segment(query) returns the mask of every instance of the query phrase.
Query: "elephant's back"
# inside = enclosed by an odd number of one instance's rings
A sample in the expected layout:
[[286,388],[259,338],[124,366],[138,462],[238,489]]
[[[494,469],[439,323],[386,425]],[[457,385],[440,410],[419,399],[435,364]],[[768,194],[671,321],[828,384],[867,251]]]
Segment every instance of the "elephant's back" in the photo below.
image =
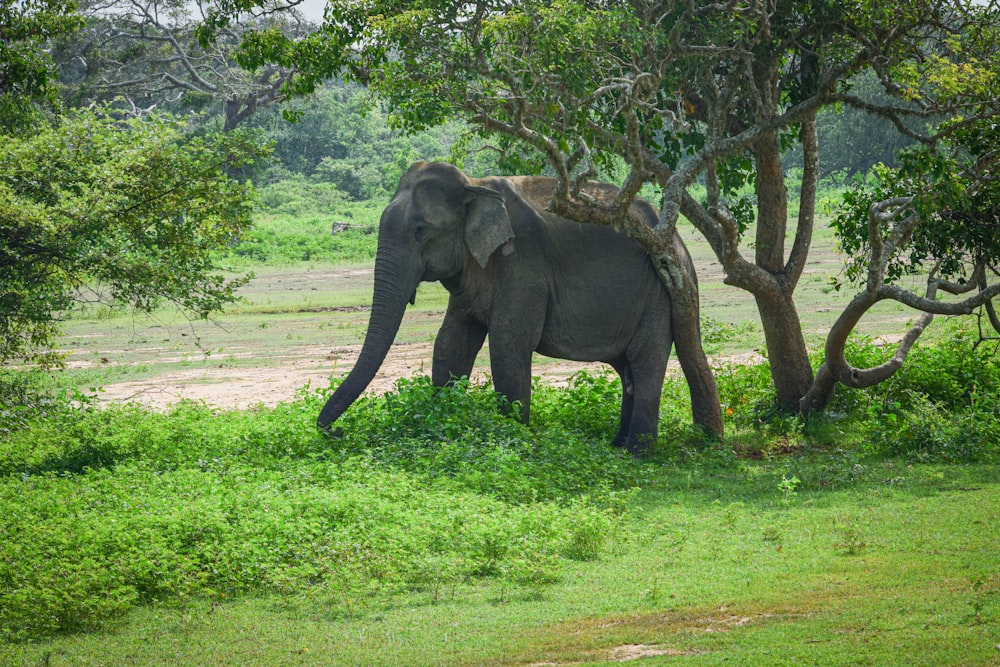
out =
[[[524,203],[536,211],[554,231],[558,229],[573,229],[572,235],[557,232],[557,237],[563,240],[568,237],[581,239],[587,247],[582,250],[586,253],[597,248],[604,258],[621,254],[628,254],[634,258],[641,256],[648,257],[648,252],[641,244],[624,233],[607,226],[598,224],[580,223],[563,218],[546,210],[557,186],[557,178],[541,176],[517,176],[494,179],[505,182]],[[585,192],[599,201],[609,202],[620,192],[618,187],[608,183],[589,181],[585,187]],[[652,229],[658,224],[659,211],[646,200],[636,199],[632,205],[632,211]],[[685,264],[692,282],[697,286],[697,277],[689,252],[680,237],[675,234],[674,242],[677,253]],[[653,270],[650,259],[649,270]],[[635,265],[643,265],[642,260]]]
[[[588,361],[609,361],[621,356],[644,324],[669,331],[669,296],[657,276],[648,252],[639,242],[608,226],[571,221],[543,210],[555,189],[555,179],[522,177],[505,180],[519,197],[507,199],[514,235],[514,253],[506,258],[512,275],[523,281],[528,276],[538,276],[545,287],[547,302],[544,328],[537,351],[548,356]],[[614,196],[614,186],[604,186],[603,190],[609,198]],[[493,183],[490,187],[501,188],[503,183]],[[533,213],[518,209],[529,206]]]
[[[496,180],[506,181],[521,198],[538,212],[548,217],[557,218],[554,214],[549,213],[547,209],[557,187],[557,179],[552,177],[536,176],[514,176]],[[610,203],[619,192],[619,188],[614,185],[602,182],[590,181],[584,187],[585,192],[598,201]],[[651,228],[657,223],[657,213],[655,207],[645,200],[637,199],[633,204],[633,212],[639,214]]]

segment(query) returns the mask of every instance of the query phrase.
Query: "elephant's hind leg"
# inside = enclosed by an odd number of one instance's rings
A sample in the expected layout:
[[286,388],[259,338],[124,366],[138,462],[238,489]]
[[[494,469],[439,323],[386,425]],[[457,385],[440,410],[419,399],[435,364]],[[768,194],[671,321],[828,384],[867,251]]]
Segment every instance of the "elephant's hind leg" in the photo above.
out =
[[658,434],[658,424],[660,403],[663,383],[670,349],[664,350],[662,344],[656,350],[648,350],[637,356],[629,355],[629,363],[634,383],[634,393],[632,410],[625,446],[629,452],[640,455],[654,443]]
[[612,443],[616,448],[625,446],[628,438],[634,405],[635,391],[635,385],[631,367],[625,355],[609,363],[620,376],[622,388],[622,394],[619,429]]

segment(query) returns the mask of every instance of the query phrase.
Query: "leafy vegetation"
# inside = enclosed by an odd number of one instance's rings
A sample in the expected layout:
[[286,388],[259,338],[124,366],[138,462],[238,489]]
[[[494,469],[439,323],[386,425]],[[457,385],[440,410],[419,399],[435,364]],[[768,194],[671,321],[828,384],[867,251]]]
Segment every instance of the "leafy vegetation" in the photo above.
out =
[[77,4],[72,0],[0,0],[0,61],[4,64],[0,74],[0,134],[4,135],[28,130],[40,122],[44,111],[57,106],[57,94],[55,68],[45,48],[49,40],[65,35],[71,34],[82,27],[83,22],[77,11]]
[[[373,262],[377,246],[377,224],[382,206],[376,202],[367,202],[362,205],[340,204],[335,214],[306,213],[308,202],[314,201],[314,197],[293,195],[290,201],[280,208],[282,212],[258,215],[253,227],[225,250],[224,255],[227,260],[240,259],[248,265],[285,265],[300,262]],[[287,213],[288,209],[298,209],[299,205],[303,205],[301,216]],[[264,189],[264,197],[274,197],[269,187]],[[306,193],[312,194],[313,190],[309,188]]]
[[[993,407],[1000,398],[1000,366],[958,329],[948,341],[917,349],[906,369],[873,392],[844,395],[827,416],[806,422],[769,413],[773,395],[764,366],[733,366],[720,373],[720,388],[734,432],[725,444],[706,442],[684,425],[681,380],[672,380],[665,392],[662,435],[650,461],[639,462],[610,447],[620,386],[613,376],[580,374],[566,390],[538,385],[530,429],[501,414],[492,391],[463,382],[437,392],[426,377],[400,381],[395,393],[366,397],[343,419],[344,437],[328,441],[311,428],[324,394],[305,391],[294,401],[269,409],[223,413],[195,403],[182,403],[165,415],[132,405],[74,407],[67,397],[0,433],[0,619],[5,641],[37,639],[57,633],[102,630],[138,606],[212,604],[263,594],[323,602],[339,617],[351,618],[418,592],[439,601],[485,587],[506,600],[512,595],[537,595],[560,579],[570,563],[608,557],[608,544],[625,543],[645,525],[634,518],[637,489],[653,490],[684,475],[701,490],[735,484],[746,496],[792,506],[805,494],[864,484],[888,460],[911,465],[1000,462],[1000,422]],[[864,550],[866,540],[845,530],[839,543],[848,554]],[[853,354],[876,359],[884,351],[864,343]],[[4,377],[4,392],[16,392],[20,378]]]
[[92,297],[151,311],[163,298],[203,318],[235,298],[235,291],[246,280],[226,278],[213,260],[213,253],[241,234],[251,223],[253,187],[228,177],[227,170],[255,163],[267,152],[254,136],[240,134],[193,136],[183,122],[172,118],[122,119],[99,112],[77,112],[25,138],[8,137],[0,146],[0,240],[0,361],[22,357],[50,362],[61,313],[88,290]]
[[312,394],[272,410],[224,414],[190,403],[163,415],[133,406],[75,409],[69,403],[6,434],[1,444],[3,564],[0,571],[0,619],[7,641],[43,636],[56,631],[94,630],[139,604],[269,593],[322,596],[351,616],[371,599],[408,590],[434,590],[436,596],[467,580],[496,579],[513,588],[532,588],[557,580],[563,561],[596,558],[603,550],[638,474],[637,465],[619,452],[595,448],[574,432],[534,433],[497,413],[493,393],[462,384],[437,396],[427,380],[401,384],[399,392],[359,405],[343,442],[329,443],[311,427],[321,399]]

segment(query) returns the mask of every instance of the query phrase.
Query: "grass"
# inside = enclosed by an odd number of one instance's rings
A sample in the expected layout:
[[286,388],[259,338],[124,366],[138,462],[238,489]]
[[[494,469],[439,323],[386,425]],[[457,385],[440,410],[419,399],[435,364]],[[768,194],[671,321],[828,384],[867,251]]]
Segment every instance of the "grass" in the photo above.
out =
[[[765,365],[723,363],[717,375],[728,427],[725,442],[706,441],[691,429],[686,387],[673,377],[663,391],[660,439],[648,458],[639,462],[608,446],[616,426],[620,385],[611,374],[580,374],[564,388],[536,384],[530,429],[500,415],[491,391],[464,383],[439,394],[421,377],[401,381],[393,393],[362,398],[343,418],[344,437],[332,441],[317,435],[312,422],[327,391],[305,391],[277,407],[227,412],[189,401],[160,412],[129,404],[98,408],[77,388],[221,363],[235,368],[283,363],[297,350],[357,344],[367,321],[371,264],[331,264],[313,247],[308,256],[275,252],[244,291],[245,300],[213,324],[187,322],[166,311],[147,323],[107,309],[81,309],[66,324],[71,362],[91,362],[59,378],[0,372],[0,665],[602,665],[636,657],[638,664],[849,665],[991,665],[1000,661],[1000,423],[1000,363],[958,323],[935,323],[933,341],[922,341],[897,377],[866,392],[839,391],[830,413],[809,421],[777,414]],[[715,357],[752,350],[761,339],[752,298],[720,284],[703,243],[690,242],[701,275],[707,348]],[[827,279],[839,262],[830,232],[821,227],[797,302],[813,348],[840,307]],[[403,324],[400,341],[428,342],[439,325],[447,297],[438,286],[425,286]],[[861,336],[849,352],[857,362],[880,362],[887,351]],[[870,332],[883,333],[904,315],[889,310],[869,320]],[[286,233],[313,235],[328,222],[318,217]]]
[[[0,619],[2,664],[542,664],[604,664],[626,651],[664,652],[647,660],[687,660],[697,664],[898,664],[992,664],[1000,616],[1000,481],[1000,422],[991,407],[1000,395],[1000,366],[958,330],[949,342],[920,349],[896,381],[873,392],[842,393],[831,415],[809,422],[765,417],[769,388],[759,366],[734,366],[720,376],[720,390],[733,409],[726,443],[705,442],[689,430],[680,380],[664,391],[662,435],[649,460],[637,461],[609,447],[620,388],[610,375],[580,375],[568,388],[536,387],[535,418],[530,429],[500,415],[487,389],[463,384],[438,394],[426,379],[402,381],[396,393],[365,398],[344,417],[344,438],[326,441],[310,427],[323,396],[310,392],[274,409],[224,413],[190,402],[163,414],[134,406],[82,409],[52,398],[0,439]],[[877,358],[882,349],[860,345],[852,354]],[[971,368],[977,371],[974,393],[962,380]],[[30,397],[33,385],[21,383],[11,390]]]
[[568,561],[554,584],[504,591],[502,581],[457,582],[442,593],[426,588],[387,599],[373,595],[351,614],[336,592],[320,586],[290,595],[176,597],[138,607],[101,632],[77,633],[28,644],[9,644],[0,650],[4,664],[230,664],[443,665],[608,664],[619,647],[638,645],[665,652],[668,659],[700,664],[900,664],[952,665],[995,664],[1000,602],[996,594],[999,495],[993,466],[944,467],[880,461],[870,481],[841,490],[801,490],[790,507],[778,487],[713,461],[693,461],[700,473],[692,475],[692,467],[658,470],[599,560]]

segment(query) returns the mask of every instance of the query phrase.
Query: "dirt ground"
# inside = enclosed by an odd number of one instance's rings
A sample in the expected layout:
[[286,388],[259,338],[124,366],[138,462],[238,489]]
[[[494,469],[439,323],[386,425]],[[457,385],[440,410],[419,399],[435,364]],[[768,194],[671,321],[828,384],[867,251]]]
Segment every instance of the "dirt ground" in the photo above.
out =
[[[134,402],[156,408],[164,408],[183,399],[199,401],[224,409],[246,409],[257,405],[272,406],[295,398],[296,392],[308,384],[312,388],[323,388],[329,384],[331,353],[326,346],[304,346],[296,350],[295,359],[276,366],[187,369],[141,380],[118,382],[105,385],[98,400],[106,402]],[[392,389],[400,378],[407,378],[418,372],[430,373],[433,343],[394,345],[369,387],[368,392],[383,393]],[[574,374],[584,369],[608,368],[605,364],[550,360],[533,368],[533,374],[554,385],[565,385]],[[361,345],[338,347],[334,352],[338,358],[334,378],[347,373],[360,352]],[[485,372],[476,370],[471,378],[475,382],[488,382]]]
[[[146,331],[122,323],[93,321],[80,324],[65,343],[70,369],[145,365],[157,371],[142,378],[102,381],[98,400],[106,402],[130,401],[162,409],[183,399],[199,401],[224,409],[245,409],[258,405],[271,406],[293,399],[302,388],[321,389],[327,387],[331,378],[348,374],[358,356],[368,315],[373,274],[371,267],[324,267],[263,271],[242,290],[251,308],[203,334],[190,330],[153,325]],[[430,374],[432,362],[432,335],[395,343],[367,391],[381,393],[392,389],[398,380],[419,372]],[[751,296],[729,288],[717,294],[714,286],[721,283],[721,273],[709,263],[703,283],[703,314],[727,322],[755,316]],[[605,364],[576,362],[536,357],[532,374],[551,384],[564,385],[580,370],[609,369]],[[429,310],[408,311],[402,330],[408,326],[427,332],[435,331],[443,316],[444,300]],[[206,358],[187,363],[199,355],[187,342],[200,336],[215,339],[213,361]],[[336,318],[353,335],[332,346],[329,341],[336,329],[323,328]],[[488,343],[472,376],[474,382],[488,382]],[[722,356],[715,361],[750,363],[763,359],[757,351]],[[675,356],[671,356],[668,373],[681,372]]]

